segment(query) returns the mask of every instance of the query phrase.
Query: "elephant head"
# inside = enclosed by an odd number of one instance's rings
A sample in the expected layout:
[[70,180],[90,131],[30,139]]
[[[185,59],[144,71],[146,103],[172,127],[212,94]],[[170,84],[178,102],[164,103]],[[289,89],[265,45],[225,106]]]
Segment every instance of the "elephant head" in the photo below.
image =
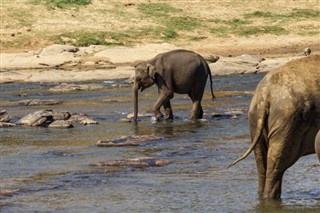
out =
[[137,120],[138,108],[138,91],[141,90],[141,92],[145,89],[152,86],[155,82],[155,78],[156,70],[154,66],[149,63],[144,62],[139,64],[138,64],[134,67],[135,69],[135,74],[133,87],[134,97],[134,118],[135,122]]

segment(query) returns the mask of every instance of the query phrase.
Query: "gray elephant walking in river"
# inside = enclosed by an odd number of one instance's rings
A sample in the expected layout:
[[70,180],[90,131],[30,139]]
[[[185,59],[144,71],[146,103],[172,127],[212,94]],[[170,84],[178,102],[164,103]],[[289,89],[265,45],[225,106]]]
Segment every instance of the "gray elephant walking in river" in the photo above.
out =
[[317,154],[319,160],[320,162],[320,131],[319,129],[317,136],[316,134],[315,143],[315,150]]
[[154,112],[157,120],[161,119],[163,116],[159,109],[163,106],[166,114],[166,119],[173,119],[173,114],[170,101],[174,96],[174,93],[184,94],[188,94],[193,103],[192,109],[192,113],[190,117],[193,120],[202,118],[203,114],[201,103],[208,75],[210,80],[212,97],[214,98],[212,86],[212,78],[210,69],[206,61],[200,55],[188,50],[175,50],[160,54],[154,58],[145,62],[140,63],[135,66],[135,76],[133,88],[134,94],[134,120],[137,120],[138,108],[138,89],[142,91],[146,88],[150,87],[154,84],[158,85],[159,96],[154,105]]
[[259,183],[258,190],[260,197],[264,198],[279,199],[281,196],[282,179],[285,171],[297,161],[302,156],[315,153],[315,137],[320,128],[320,55],[312,55],[301,59],[290,62],[279,68],[268,73],[261,81],[257,87],[248,112],[252,144],[246,153],[232,164],[232,165],[247,157],[254,150],[258,174]]

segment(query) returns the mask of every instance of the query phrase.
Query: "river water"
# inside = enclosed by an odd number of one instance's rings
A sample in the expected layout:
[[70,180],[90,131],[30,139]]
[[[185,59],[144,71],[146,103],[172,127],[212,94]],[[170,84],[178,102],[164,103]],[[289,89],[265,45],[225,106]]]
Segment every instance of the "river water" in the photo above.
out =
[[[0,129],[0,189],[18,190],[8,196],[0,196],[0,212],[7,212],[219,212],[320,212],[320,165],[315,155],[310,155],[302,158],[284,174],[282,200],[277,202],[264,202],[259,200],[257,194],[257,175],[253,154],[235,166],[227,169],[227,165],[245,152],[250,145],[247,115],[239,115],[236,120],[228,117],[213,118],[210,113],[234,109],[247,110],[252,96],[247,91],[253,91],[264,74],[220,77],[213,77],[214,89],[219,96],[213,103],[210,99],[210,91],[207,87],[203,100],[204,116],[208,121],[203,123],[187,121],[191,108],[191,101],[184,95],[176,95],[172,101],[175,118],[173,122],[161,122],[155,123],[149,118],[143,118],[137,124],[119,121],[133,111],[133,96],[130,87],[114,88],[108,86],[113,82],[85,82],[105,85],[104,89],[93,91],[80,91],[60,93],[48,91],[54,84],[27,83],[1,84],[1,106],[12,116],[14,121],[31,112],[42,109],[50,109],[57,111],[81,112],[98,121],[99,125],[77,125],[70,129],[57,129],[20,126]],[[170,164],[158,167],[138,168],[129,166],[121,167],[94,167],[90,165],[95,162],[127,159],[137,157],[149,157],[168,160]],[[147,142],[135,147],[95,147],[96,141],[118,138],[123,136],[153,134],[163,136],[163,140]],[[152,87],[139,94],[139,112],[149,111],[157,97],[157,88]],[[47,106],[24,106],[11,104],[22,99],[54,99],[63,101],[61,105]]]

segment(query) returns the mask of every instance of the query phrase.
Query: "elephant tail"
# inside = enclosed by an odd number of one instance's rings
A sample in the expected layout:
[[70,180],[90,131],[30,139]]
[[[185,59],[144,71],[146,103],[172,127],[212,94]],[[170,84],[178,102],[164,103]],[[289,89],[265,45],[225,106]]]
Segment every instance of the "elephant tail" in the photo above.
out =
[[212,102],[215,98],[215,96],[213,92],[213,89],[212,84],[213,86],[212,79],[211,71],[208,65],[208,73],[210,81],[210,86],[212,98]]
[[[213,101],[215,98],[215,96],[213,90],[212,76],[210,68],[208,64],[204,58],[200,55],[199,55],[203,64],[204,64],[205,68],[207,71],[209,78],[210,82],[210,86],[212,98]],[[215,61],[212,63],[214,63],[219,60],[219,57],[217,56],[215,56]]]
[[267,108],[263,103],[262,105],[262,109],[258,108],[257,111],[259,112],[257,118],[257,124],[255,134],[250,147],[249,148],[241,157],[237,159],[226,168],[229,168],[234,165],[246,158],[254,149],[258,143],[260,138],[261,137],[264,125],[267,118]]

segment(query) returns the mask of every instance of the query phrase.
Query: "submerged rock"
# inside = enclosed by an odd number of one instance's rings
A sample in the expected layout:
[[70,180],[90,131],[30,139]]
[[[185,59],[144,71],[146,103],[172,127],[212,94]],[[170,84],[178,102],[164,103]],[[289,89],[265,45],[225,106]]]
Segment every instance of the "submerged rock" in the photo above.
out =
[[[138,113],[138,118],[146,118],[154,116],[154,113]],[[133,119],[134,118],[134,114],[132,113],[131,113],[127,115],[127,119]]]
[[69,121],[63,120],[57,120],[55,121],[51,123],[50,123],[48,127],[51,128],[72,128],[73,126]]
[[98,122],[90,118],[86,115],[82,113],[76,113],[72,114],[68,121],[72,123],[78,123],[86,125],[91,124],[98,124]]
[[246,110],[240,109],[231,109],[226,111],[220,112],[214,112],[210,115],[214,118],[217,119],[227,119],[232,118],[230,119],[235,119],[239,118],[240,115],[244,115]]
[[62,103],[62,101],[52,100],[48,100],[32,99],[26,99],[28,100],[23,100],[18,102],[18,104],[23,105],[31,106],[40,105],[56,105]]
[[92,166],[111,166],[115,167],[124,166],[131,166],[137,168],[155,167],[167,165],[171,162],[170,161],[163,159],[158,159],[146,157],[143,157],[139,158],[132,158],[124,160],[117,160],[104,162],[100,162],[89,164]]
[[57,92],[64,92],[75,91],[92,90],[96,90],[104,88],[104,86],[97,84],[74,84],[62,83],[54,87],[49,89],[50,91]]
[[152,141],[161,140],[164,138],[154,135],[136,135],[138,136],[132,135],[134,136],[123,136],[119,138],[115,139],[107,140],[101,140],[97,141],[96,146],[103,147],[110,147],[129,146],[137,146],[142,143]]

